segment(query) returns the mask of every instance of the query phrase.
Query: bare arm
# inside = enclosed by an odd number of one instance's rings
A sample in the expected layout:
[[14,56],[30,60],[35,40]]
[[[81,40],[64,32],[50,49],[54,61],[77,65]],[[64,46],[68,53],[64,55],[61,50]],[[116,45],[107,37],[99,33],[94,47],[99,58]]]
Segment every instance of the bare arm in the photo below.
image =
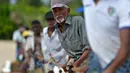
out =
[[120,29],[120,49],[119,49],[117,54],[113,62],[112,63],[104,73],[114,73],[116,70],[118,68],[125,62],[128,57],[130,50],[130,27],[129,29],[130,25],[130,16],[129,18],[130,14],[130,7],[129,9],[130,5],[130,0],[119,0],[118,2],[118,6],[116,6],[121,8],[117,8],[117,16],[119,19],[119,24],[118,25]]
[[120,32],[120,39],[121,43],[120,50],[119,50],[115,59],[113,62],[104,73],[109,73],[107,72],[111,71],[111,73],[115,73],[116,69],[120,67],[125,61],[129,55],[130,51],[130,29],[122,29]]
[[74,66],[77,67],[79,67],[81,64],[81,62],[82,64],[84,60],[87,59],[90,52],[90,49],[87,49],[87,51],[86,49],[78,60],[74,62]]
[[84,60],[88,58],[89,52],[91,51],[88,41],[87,32],[85,28],[85,22],[83,18],[81,17],[77,17],[81,19],[76,21],[78,22],[76,23],[79,23],[79,29],[78,30],[79,36],[81,40],[83,46],[84,47],[80,49],[82,49],[82,54],[78,60],[76,62],[75,60],[74,66],[79,67],[81,63],[83,63]]

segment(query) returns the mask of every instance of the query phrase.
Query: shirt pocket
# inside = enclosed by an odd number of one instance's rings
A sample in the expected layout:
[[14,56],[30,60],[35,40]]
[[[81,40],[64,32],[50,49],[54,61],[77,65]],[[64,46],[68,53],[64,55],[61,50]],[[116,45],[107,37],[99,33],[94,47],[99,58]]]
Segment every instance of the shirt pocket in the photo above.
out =
[[73,50],[75,50],[79,48],[79,44],[80,42],[78,38],[77,37],[73,37],[69,39],[71,48]]

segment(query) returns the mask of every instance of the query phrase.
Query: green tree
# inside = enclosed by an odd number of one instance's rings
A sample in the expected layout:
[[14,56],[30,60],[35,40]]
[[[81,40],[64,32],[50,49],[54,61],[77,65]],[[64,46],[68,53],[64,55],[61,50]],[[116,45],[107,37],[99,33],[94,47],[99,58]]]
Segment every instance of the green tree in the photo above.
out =
[[7,3],[11,2],[9,1],[11,0],[0,0],[0,4]]
[[[46,22],[44,18],[45,13],[49,11],[50,10],[50,6],[46,6],[42,4],[41,0],[17,0],[17,3],[13,5],[9,5],[9,0],[0,0],[0,3],[3,3],[1,4],[0,5],[0,39],[11,39],[12,37],[13,31],[18,28],[16,26],[15,24],[22,23],[28,26],[32,25],[30,24],[32,20],[36,20],[36,19],[41,21],[44,27],[45,25],[46,27]],[[76,8],[79,8],[82,4],[81,0],[75,0],[71,1],[71,0],[70,1],[69,7],[71,8],[71,15],[81,15],[81,14],[76,12]],[[12,17],[14,18],[11,18]]]
[[11,39],[13,32],[14,31],[16,27],[12,21],[11,21],[9,17],[10,13],[10,8],[9,4],[1,4],[0,7],[0,39]]
[[29,5],[39,7],[39,6],[43,6],[42,2],[40,1],[42,0],[29,0]]

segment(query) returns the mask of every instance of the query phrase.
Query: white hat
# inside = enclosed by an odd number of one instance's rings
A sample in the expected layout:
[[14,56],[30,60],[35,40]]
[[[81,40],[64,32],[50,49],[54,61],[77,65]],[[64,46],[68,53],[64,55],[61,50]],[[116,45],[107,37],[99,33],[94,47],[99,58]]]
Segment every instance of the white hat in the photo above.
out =
[[56,7],[62,7],[69,8],[67,5],[67,0],[52,0],[51,3],[51,9],[55,8]]

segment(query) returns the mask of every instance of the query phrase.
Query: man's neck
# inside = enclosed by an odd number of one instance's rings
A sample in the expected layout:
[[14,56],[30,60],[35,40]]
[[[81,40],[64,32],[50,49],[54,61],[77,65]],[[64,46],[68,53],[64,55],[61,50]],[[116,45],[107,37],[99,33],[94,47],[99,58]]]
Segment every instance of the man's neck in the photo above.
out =
[[60,31],[63,32],[64,32],[64,24],[60,24]]
[[48,31],[54,32],[52,31],[54,31],[54,27],[48,27]]
[[41,35],[41,33],[37,33],[33,35],[36,37],[40,37]]
[[49,38],[51,36],[54,30],[54,27],[50,27],[48,28],[48,32]]
[[59,24],[60,27],[60,31],[63,32],[64,32],[64,28],[65,22]]

